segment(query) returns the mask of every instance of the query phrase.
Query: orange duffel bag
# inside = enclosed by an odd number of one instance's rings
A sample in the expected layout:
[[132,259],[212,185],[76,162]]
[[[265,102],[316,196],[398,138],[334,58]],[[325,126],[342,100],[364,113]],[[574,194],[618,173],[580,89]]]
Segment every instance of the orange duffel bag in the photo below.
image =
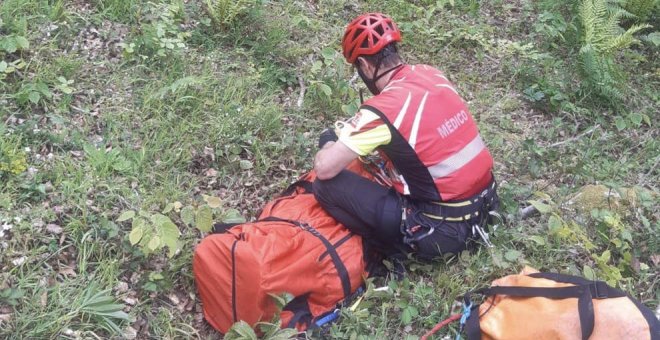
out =
[[193,270],[202,305],[205,318],[214,328],[223,333],[227,332],[234,322],[242,320],[254,327],[258,321],[271,321],[277,311],[273,295],[290,294],[295,298],[286,305],[279,315],[282,327],[293,327],[303,330],[318,325],[320,320],[332,319],[338,304],[351,298],[363,284],[367,275],[363,252],[362,240],[358,235],[354,235],[325,212],[316,200],[310,190],[314,175],[308,174],[295,184],[282,196],[267,204],[260,215],[258,221],[233,226],[217,225],[216,232],[223,232],[208,236],[197,246],[193,260]]
[[[631,296],[600,281],[591,281],[581,277],[552,273],[545,273],[526,267],[521,274],[511,275],[495,280],[490,287],[474,291],[466,295],[465,302],[467,308],[464,312],[462,321],[469,340],[478,339],[622,339],[660,339],[660,324],[653,312]],[[480,305],[472,306],[470,297],[475,295],[482,295],[488,298]]]

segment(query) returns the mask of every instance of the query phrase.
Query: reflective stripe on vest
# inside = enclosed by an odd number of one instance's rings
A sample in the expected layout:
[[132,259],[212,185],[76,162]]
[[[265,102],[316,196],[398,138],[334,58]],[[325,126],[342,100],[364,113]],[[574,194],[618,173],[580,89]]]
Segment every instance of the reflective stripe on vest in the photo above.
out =
[[486,147],[479,133],[474,139],[459,151],[441,162],[429,167],[428,170],[434,179],[445,177],[458,170],[478,156]]

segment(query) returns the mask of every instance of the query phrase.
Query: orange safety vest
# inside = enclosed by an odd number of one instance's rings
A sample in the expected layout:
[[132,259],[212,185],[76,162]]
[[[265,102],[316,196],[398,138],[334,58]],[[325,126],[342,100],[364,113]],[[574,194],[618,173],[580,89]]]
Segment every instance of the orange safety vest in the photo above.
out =
[[394,74],[390,81],[380,94],[366,101],[360,109],[375,112],[388,126],[392,136],[391,142],[378,148],[389,159],[386,167],[394,186],[397,191],[414,199],[429,201],[448,201],[467,198],[481,191],[490,183],[493,160],[466,105],[454,87],[440,71],[428,65],[406,65]]

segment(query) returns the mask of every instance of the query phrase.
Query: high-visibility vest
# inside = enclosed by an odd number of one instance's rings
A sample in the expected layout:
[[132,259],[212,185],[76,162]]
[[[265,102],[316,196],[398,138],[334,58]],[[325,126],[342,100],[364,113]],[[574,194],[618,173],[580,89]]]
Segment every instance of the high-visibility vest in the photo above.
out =
[[369,99],[362,105],[361,110],[371,111],[380,116],[388,126],[392,135],[391,142],[379,148],[389,161],[387,169],[397,191],[414,199],[430,201],[450,201],[469,197],[484,189],[492,179],[493,160],[465,103],[450,82],[439,70],[427,65],[406,65],[393,75],[390,81],[380,94]]

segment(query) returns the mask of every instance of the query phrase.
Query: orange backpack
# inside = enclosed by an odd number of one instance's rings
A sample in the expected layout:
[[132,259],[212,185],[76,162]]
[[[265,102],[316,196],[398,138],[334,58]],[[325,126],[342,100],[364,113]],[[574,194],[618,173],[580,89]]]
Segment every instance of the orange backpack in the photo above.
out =
[[311,193],[311,183],[315,177],[312,172],[292,186],[285,195],[267,204],[256,222],[235,225],[225,230],[222,225],[216,226],[224,233],[207,236],[196,248],[193,260],[193,270],[206,320],[218,331],[226,333],[233,324],[241,319],[252,326],[261,321],[270,322],[277,311],[273,295],[288,293],[295,297],[280,313],[281,327],[295,327],[302,330],[312,327],[335,311],[337,304],[350,298],[362,285],[367,275],[361,237],[350,232],[325,212]]

